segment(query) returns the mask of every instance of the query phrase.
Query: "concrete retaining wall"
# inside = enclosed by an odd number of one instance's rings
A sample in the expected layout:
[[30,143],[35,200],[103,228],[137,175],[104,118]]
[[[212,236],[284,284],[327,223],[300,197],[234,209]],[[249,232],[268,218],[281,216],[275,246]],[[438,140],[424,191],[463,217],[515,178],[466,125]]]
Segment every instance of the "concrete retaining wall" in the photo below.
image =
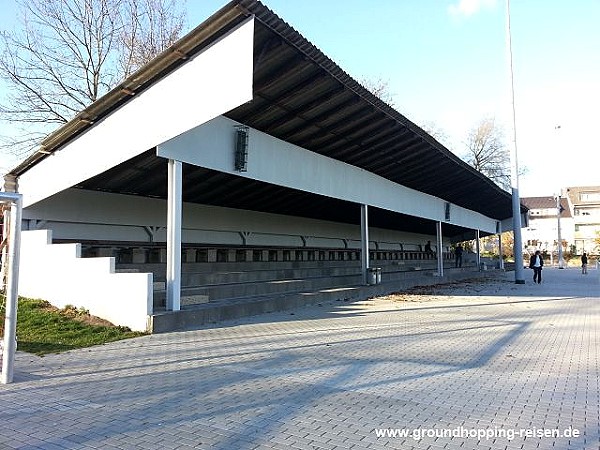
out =
[[60,308],[68,304],[89,310],[90,314],[101,317],[118,325],[126,326],[137,331],[144,331],[147,327],[148,316],[152,313],[152,298],[153,294],[152,273],[115,273],[115,259],[110,257],[90,258],[81,258],[81,246],[77,244],[52,244],[52,232],[47,230],[24,231],[21,236],[21,259],[19,277],[19,295],[31,298],[41,298]]

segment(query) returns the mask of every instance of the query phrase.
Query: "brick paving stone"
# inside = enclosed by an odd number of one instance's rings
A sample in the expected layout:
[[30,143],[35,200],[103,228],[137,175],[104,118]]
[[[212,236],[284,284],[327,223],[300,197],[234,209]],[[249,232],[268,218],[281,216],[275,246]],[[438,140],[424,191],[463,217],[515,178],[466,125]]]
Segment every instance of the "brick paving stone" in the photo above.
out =
[[[183,332],[154,335],[41,358],[18,352],[15,363],[15,383],[0,386],[0,448],[155,449],[341,449],[522,450],[552,448],[587,450],[600,448],[600,287],[597,277],[580,278],[578,271],[548,269],[544,285],[515,285],[512,272],[490,280],[455,284],[399,301],[387,296],[358,302],[338,302],[286,312],[269,314]],[[377,437],[374,429],[451,430],[459,427],[466,430],[579,429],[581,437],[496,437],[479,440],[472,437]]]

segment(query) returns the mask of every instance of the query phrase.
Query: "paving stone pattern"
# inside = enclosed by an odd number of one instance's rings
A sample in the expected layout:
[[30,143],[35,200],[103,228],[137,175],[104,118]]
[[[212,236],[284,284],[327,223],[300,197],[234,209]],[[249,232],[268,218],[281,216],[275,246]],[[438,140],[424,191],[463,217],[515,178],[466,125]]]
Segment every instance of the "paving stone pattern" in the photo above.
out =
[[[41,358],[17,352],[14,384],[0,386],[0,449],[284,449],[288,450],[341,449],[596,449],[600,447],[599,349],[600,339],[600,271],[592,269],[586,277],[577,270],[544,269],[544,283],[535,286],[528,277],[525,285],[515,285],[513,272],[487,279],[433,289],[425,288],[417,295],[371,299],[354,303],[338,302],[224,323],[197,330],[149,336]],[[528,430],[532,433],[578,430],[579,437],[500,436],[479,439],[465,433]],[[423,433],[431,429],[455,433],[416,440],[413,430]],[[410,430],[413,435],[378,437],[376,431]]]

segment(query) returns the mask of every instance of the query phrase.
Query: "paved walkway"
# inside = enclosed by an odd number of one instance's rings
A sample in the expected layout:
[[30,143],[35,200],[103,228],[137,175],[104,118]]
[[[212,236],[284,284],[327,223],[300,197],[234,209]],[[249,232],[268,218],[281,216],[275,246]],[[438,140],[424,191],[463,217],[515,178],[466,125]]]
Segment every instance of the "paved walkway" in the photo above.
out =
[[530,283],[531,270],[525,270],[527,284],[515,286],[512,272],[495,281],[465,283],[434,291],[425,287],[420,295],[370,300],[352,304],[341,302],[252,318],[201,330],[150,336],[42,358],[18,352],[13,385],[0,385],[0,448],[30,449],[289,449],[598,449],[600,444],[600,271],[592,270],[584,277],[575,269],[545,269],[541,286]]

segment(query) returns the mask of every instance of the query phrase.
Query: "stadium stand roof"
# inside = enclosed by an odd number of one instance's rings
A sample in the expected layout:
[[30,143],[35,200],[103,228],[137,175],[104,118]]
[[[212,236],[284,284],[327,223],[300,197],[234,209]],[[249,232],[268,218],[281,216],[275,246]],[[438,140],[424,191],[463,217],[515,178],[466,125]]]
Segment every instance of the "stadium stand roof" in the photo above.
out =
[[[345,162],[405,186],[440,198],[498,220],[512,217],[511,195],[460,159],[440,143],[396,110],[379,99],[352,78],[316,47],[260,2],[253,0],[233,0],[157,57],[45,139],[38,150],[9,173],[16,178],[94,125],[130,99],[173,71],[251,16],[255,17],[253,100],[226,113],[229,118],[311,151]],[[183,201],[355,223],[359,220],[359,205],[319,196],[189,165],[184,165]],[[163,198],[167,197],[165,161],[157,157],[154,148],[148,151],[79,184],[78,188]],[[384,228],[428,232],[434,229],[430,221],[375,209],[370,216],[371,225]],[[464,233],[464,229],[448,225],[443,234],[454,236]]]

